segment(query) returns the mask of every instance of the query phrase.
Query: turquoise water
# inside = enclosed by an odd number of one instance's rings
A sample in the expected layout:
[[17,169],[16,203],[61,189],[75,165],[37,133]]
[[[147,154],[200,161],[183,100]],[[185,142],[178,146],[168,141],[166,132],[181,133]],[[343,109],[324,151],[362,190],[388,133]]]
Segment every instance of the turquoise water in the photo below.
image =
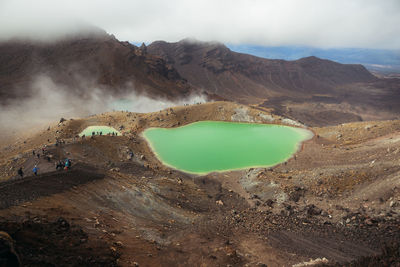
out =
[[303,129],[280,125],[237,123],[210,121],[201,121],[177,128],[150,128],[142,132],[145,138],[160,161],[169,166],[190,173],[204,174],[215,171],[223,171],[248,168],[253,167],[265,167],[272,166],[285,161],[291,157],[291,155],[297,151],[301,142],[309,139],[313,136],[310,131]]
[[103,136],[104,135],[110,134],[111,135],[113,133],[119,135],[117,136],[121,135],[121,133],[115,129],[111,127],[107,126],[89,126],[80,133],[79,136],[85,135],[86,136],[91,136],[94,131],[96,136],[97,135],[101,134],[99,133],[101,132]]
[[132,109],[134,105],[133,101],[128,99],[121,98],[114,101],[109,104],[109,107],[114,110],[125,111],[133,111]]
[[148,98],[143,96],[144,97],[128,98],[122,98],[115,100],[108,104],[108,108],[112,110],[122,111],[139,112],[143,113],[152,112],[164,109],[170,107],[172,103],[167,101],[163,101],[159,99],[157,100]]

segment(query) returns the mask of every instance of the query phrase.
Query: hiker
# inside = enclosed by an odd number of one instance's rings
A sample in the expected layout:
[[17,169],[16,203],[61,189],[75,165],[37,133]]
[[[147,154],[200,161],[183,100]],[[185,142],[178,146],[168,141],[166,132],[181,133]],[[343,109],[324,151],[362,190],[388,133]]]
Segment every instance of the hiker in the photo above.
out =
[[36,177],[37,175],[37,173],[39,169],[36,164],[33,169],[33,172]]
[[67,158],[65,162],[65,168],[63,169],[67,170],[70,169],[71,165],[71,163],[70,159]]
[[40,159],[40,155],[41,154],[37,153],[37,158]]
[[35,156],[35,150],[33,150],[32,153],[33,156]]
[[22,179],[24,174],[22,168],[21,166],[18,170],[18,175],[21,176]]
[[61,160],[59,161],[58,162],[56,166],[56,170],[60,170],[58,169],[62,170],[64,166],[63,160],[62,162]]

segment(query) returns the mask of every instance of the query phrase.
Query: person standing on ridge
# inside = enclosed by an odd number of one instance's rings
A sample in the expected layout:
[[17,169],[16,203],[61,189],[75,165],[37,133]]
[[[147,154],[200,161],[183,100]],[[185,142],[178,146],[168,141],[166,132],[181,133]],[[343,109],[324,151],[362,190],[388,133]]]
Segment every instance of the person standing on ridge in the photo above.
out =
[[62,160],[59,161],[55,163],[56,169],[57,170],[64,168],[63,167],[63,163],[60,161]]
[[71,160],[67,158],[65,162],[65,168],[63,169],[67,170],[70,169],[71,165]]
[[36,177],[37,175],[37,173],[39,169],[36,164],[33,169],[33,172]]
[[62,170],[64,168],[64,164],[66,164],[61,160],[59,161],[58,162],[56,166],[56,170]]
[[22,168],[21,166],[18,170],[18,175],[21,176],[22,179],[24,174]]

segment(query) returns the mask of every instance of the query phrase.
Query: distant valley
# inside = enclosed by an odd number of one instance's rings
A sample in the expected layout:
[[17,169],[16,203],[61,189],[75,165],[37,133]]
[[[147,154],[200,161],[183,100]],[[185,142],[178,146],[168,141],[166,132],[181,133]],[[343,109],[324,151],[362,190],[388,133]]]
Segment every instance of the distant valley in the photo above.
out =
[[363,64],[368,70],[389,76],[400,76],[400,50],[369,49],[357,48],[329,48],[325,49],[303,46],[271,46],[243,45],[228,44],[227,46],[233,51],[237,52],[250,54],[255,56],[272,59],[296,60],[305,57],[314,56],[334,61],[345,64]]

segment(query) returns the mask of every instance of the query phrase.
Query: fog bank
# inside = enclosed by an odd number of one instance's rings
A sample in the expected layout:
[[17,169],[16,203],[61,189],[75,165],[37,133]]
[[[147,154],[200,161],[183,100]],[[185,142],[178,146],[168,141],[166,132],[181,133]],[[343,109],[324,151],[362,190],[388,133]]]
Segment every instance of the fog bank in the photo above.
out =
[[1,0],[0,5],[0,40],[14,36],[28,36],[32,38],[49,39],[59,37],[66,32],[75,32],[81,28],[83,22],[98,26],[115,35],[119,40],[137,42],[151,42],[156,40],[177,41],[190,36],[207,41],[213,40],[225,43],[243,43],[270,46],[293,45],[303,45],[315,47],[350,47],[396,49],[400,49],[400,0],[394,0],[301,0],[207,0],[199,1],[177,0],[149,0],[145,1],[135,0],[94,1],[86,0],[62,0],[58,1],[48,0]]
[[65,86],[57,84],[48,76],[39,76],[34,79],[31,88],[33,96],[27,99],[13,100],[9,102],[7,106],[0,106],[0,125],[3,125],[2,136],[16,131],[33,128],[47,127],[49,123],[53,123],[58,121],[62,116],[66,119],[84,117],[89,115],[102,113],[107,111],[120,110],[143,113],[152,112],[178,105],[189,104],[200,102],[206,102],[206,96],[194,95],[174,101],[160,98],[156,99],[135,92],[134,88],[130,88],[126,94],[115,96],[106,93],[106,92],[95,87],[86,89],[84,96],[75,94],[72,89]]

